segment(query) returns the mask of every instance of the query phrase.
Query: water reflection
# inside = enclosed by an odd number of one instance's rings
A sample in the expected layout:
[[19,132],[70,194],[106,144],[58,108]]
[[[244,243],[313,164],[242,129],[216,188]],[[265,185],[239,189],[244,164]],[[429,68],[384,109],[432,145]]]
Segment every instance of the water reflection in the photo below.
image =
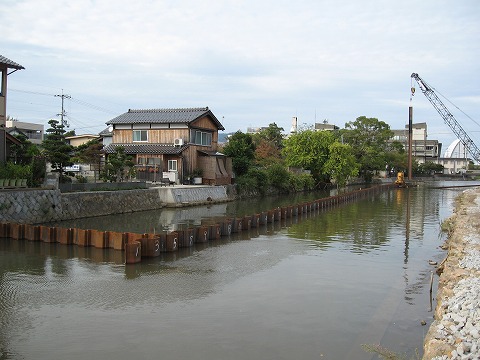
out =
[[158,210],[97,217],[54,222],[45,224],[50,226],[71,227],[86,229],[90,228],[105,231],[129,232],[144,233],[156,233],[164,231],[172,231],[199,225],[227,217],[239,217],[253,214],[279,207],[310,201],[335,194],[335,190],[307,193],[302,193],[289,196],[262,197],[251,199],[197,207],[173,208],[165,208]]
[[[450,213],[457,190],[441,190],[422,187],[382,193],[370,199],[341,205],[328,210],[269,224],[204,244],[200,244],[129,266],[123,266],[123,254],[117,251],[2,239],[0,243],[0,358],[10,359],[93,358],[229,358],[233,359],[282,358],[324,359],[365,358],[360,343],[379,343],[393,350],[413,355],[415,348],[421,350],[424,329],[419,319],[431,321],[428,295],[430,270],[428,259],[438,260],[444,254],[437,247],[443,242],[438,226]],[[74,226],[121,231],[150,232],[172,221],[181,227],[191,222],[210,221],[217,216],[238,216],[306,200],[282,198],[277,201],[263,199],[191,209],[171,210],[80,221]]]

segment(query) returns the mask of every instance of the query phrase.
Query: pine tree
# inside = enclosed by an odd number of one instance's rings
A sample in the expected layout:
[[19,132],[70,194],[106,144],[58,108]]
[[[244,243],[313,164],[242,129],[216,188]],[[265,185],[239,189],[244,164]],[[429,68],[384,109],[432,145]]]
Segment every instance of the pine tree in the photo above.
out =
[[45,139],[42,144],[47,161],[49,161],[54,172],[58,172],[60,177],[60,182],[66,182],[67,177],[65,174],[65,167],[74,165],[71,159],[73,148],[74,147],[67,143],[65,136],[66,133],[64,124],[52,118],[48,123],[51,127],[46,130],[46,134]]

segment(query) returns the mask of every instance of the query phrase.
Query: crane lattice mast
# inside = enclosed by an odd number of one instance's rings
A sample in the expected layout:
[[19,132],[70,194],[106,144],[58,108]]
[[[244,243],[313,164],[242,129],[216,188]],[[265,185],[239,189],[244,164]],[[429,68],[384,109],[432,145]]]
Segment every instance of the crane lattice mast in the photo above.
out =
[[416,73],[412,73],[411,77],[419,84],[420,89],[444,120],[445,123],[450,127],[453,132],[457,137],[463,144],[465,148],[471,155],[474,160],[480,161],[480,150],[475,144],[458,122],[452,114],[438,97],[431,87],[427,85],[425,81]]

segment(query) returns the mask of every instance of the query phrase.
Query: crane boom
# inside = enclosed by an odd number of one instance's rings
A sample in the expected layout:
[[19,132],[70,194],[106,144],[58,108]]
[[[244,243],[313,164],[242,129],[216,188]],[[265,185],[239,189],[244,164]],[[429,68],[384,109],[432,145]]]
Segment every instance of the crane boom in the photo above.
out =
[[431,87],[426,84],[424,80],[416,73],[412,73],[411,77],[418,83],[420,88],[422,92],[427,98],[444,120],[445,123],[450,127],[453,132],[457,137],[463,144],[466,149],[471,155],[473,159],[480,162],[480,150],[475,144],[458,122],[452,114],[438,97]]

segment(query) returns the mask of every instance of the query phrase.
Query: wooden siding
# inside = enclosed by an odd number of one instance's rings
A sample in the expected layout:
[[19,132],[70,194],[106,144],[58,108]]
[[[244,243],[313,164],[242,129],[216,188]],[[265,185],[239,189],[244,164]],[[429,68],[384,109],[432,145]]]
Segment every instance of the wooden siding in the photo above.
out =
[[[190,136],[190,129],[149,129],[148,132],[148,143],[173,144],[175,139],[182,138],[186,143]],[[113,135],[112,142],[120,144],[129,144],[133,143],[133,129],[125,130],[119,130],[115,129]]]
[[[202,147],[203,149],[216,151],[218,146],[218,130],[216,126],[209,117],[204,117],[197,120],[191,124],[191,128],[175,128],[173,123],[170,128],[169,124],[152,124],[152,127],[148,124],[141,124],[125,125],[127,124],[116,125],[113,132],[112,143],[127,144],[133,143],[133,128],[138,130],[142,129],[148,131],[148,139],[147,143],[173,144],[175,139],[183,139],[185,143],[189,143],[193,141],[190,137],[192,128],[205,131],[212,132],[212,147]],[[161,125],[162,126],[166,126],[166,128],[156,128]]]
[[204,174],[203,177],[203,183],[210,185],[221,185],[230,184],[232,179],[232,163],[231,158],[210,156],[200,156],[198,159],[198,167],[202,169]]
[[198,158],[197,147],[195,146],[191,146],[183,152],[183,159],[184,173],[186,176],[190,175],[193,171],[194,169],[198,168]]
[[209,117],[203,117],[191,123],[191,127],[196,128],[214,131],[218,131],[218,129],[217,127]]

